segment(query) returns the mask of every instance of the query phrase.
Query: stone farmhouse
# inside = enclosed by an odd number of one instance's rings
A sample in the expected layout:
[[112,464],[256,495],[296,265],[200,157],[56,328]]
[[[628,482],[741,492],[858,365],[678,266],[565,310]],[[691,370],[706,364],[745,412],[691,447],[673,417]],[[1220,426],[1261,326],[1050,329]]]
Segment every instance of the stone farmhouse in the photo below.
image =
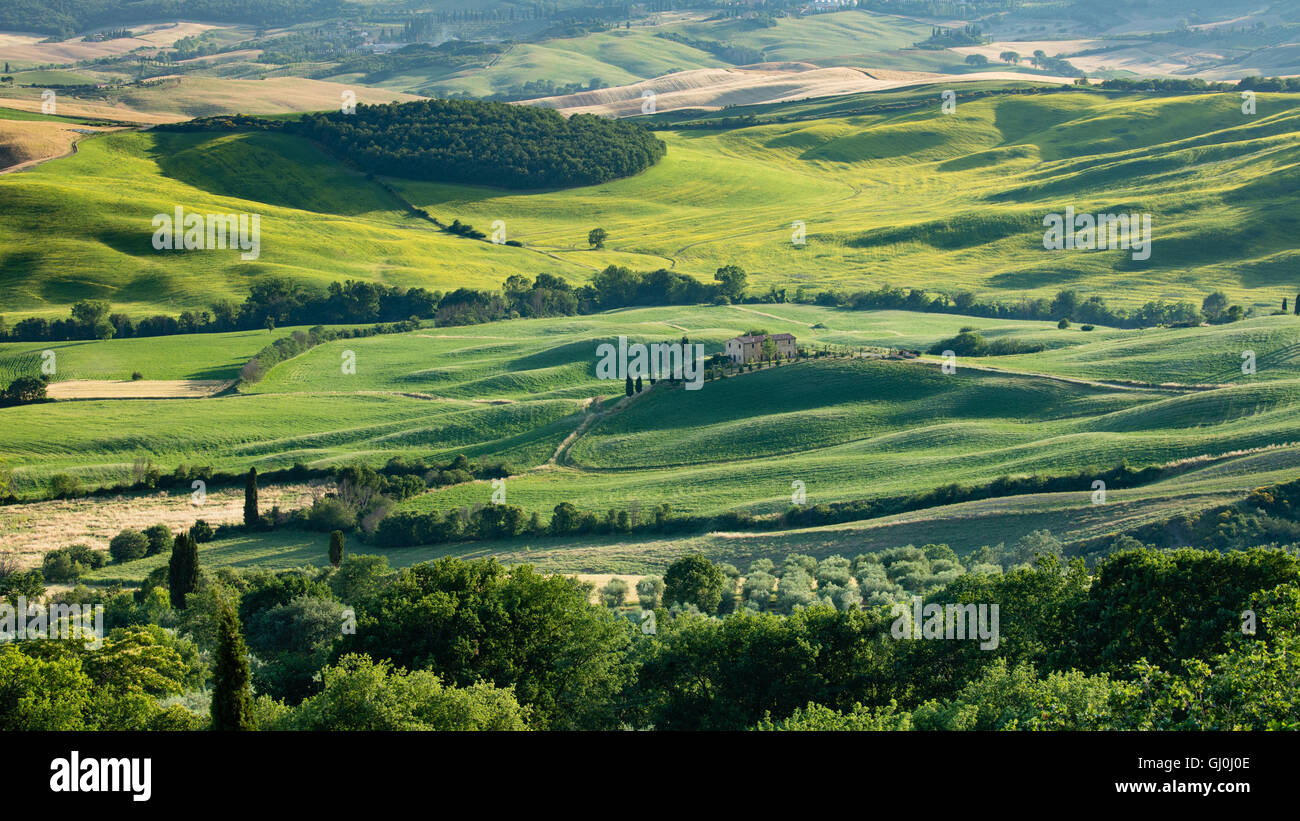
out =
[[783,359],[789,359],[795,357],[797,353],[796,339],[794,335],[786,333],[765,335],[741,336],[727,340],[725,347],[725,354],[737,364],[744,364],[752,362],[761,361],[763,357],[763,340],[770,337],[776,346],[778,355]]

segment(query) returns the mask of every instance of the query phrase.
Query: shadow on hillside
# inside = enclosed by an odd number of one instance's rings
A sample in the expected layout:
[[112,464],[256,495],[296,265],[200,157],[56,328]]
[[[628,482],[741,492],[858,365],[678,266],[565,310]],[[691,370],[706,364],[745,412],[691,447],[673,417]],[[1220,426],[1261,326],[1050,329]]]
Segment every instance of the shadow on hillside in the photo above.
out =
[[149,153],[163,175],[210,194],[316,213],[346,216],[358,216],[381,210],[397,210],[403,207],[378,186],[334,160],[315,144],[300,138],[272,134],[222,135],[213,134],[187,135],[190,139],[182,144],[169,139],[158,140]]

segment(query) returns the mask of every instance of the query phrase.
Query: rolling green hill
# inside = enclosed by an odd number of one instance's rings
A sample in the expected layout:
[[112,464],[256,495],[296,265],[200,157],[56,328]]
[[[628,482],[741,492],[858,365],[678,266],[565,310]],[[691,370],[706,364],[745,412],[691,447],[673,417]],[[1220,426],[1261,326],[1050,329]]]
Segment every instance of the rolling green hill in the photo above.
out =
[[[1189,346],[1237,345],[1224,328],[1085,332],[1056,330],[1051,324],[897,312],[854,312],[802,306],[627,309],[588,317],[514,321],[462,328],[440,328],[325,343],[277,366],[235,395],[193,400],[75,401],[0,410],[11,423],[3,448],[19,489],[32,493],[57,472],[74,473],[88,486],[123,479],[137,456],[149,455],[166,471],[183,462],[230,470],[363,460],[378,465],[395,455],[510,461],[522,473],[510,483],[511,501],[545,514],[561,500],[600,510],[668,501],[685,512],[782,510],[797,479],[822,501],[897,496],[952,482],[983,482],[1010,473],[1058,475],[1129,462],[1143,466],[1280,444],[1293,439],[1300,411],[1300,366],[1279,360],[1276,373],[1219,390],[1155,389],[1043,375],[1067,352],[1134,339],[1147,345],[1147,373],[1164,374]],[[1059,336],[1068,344],[1027,358],[1014,373],[1004,357],[963,360],[956,375],[943,375],[933,361],[889,362],[837,359],[808,361],[707,383],[697,392],[658,387],[623,410],[609,400],[584,408],[592,397],[620,397],[624,384],[595,379],[596,346],[619,335],[650,342],[688,336],[711,353],[754,324],[797,333],[802,344],[928,344],[969,323],[988,335]],[[63,363],[77,378],[120,377],[125,370],[155,368],[150,378],[228,374],[240,345],[247,351],[271,337],[264,332],[101,342],[69,346]],[[427,494],[407,503],[415,510],[458,506],[483,501],[486,485],[470,484]],[[1300,321],[1290,316],[1254,320],[1256,334],[1283,339]],[[37,346],[11,346],[10,360],[38,367]],[[344,374],[340,365],[348,351],[355,357],[356,374]]]
[[[636,177],[564,192],[510,193],[485,188],[394,181],[407,199],[445,221],[457,218],[483,229],[500,219],[519,249],[453,237],[412,216],[382,188],[334,161],[310,143],[277,134],[121,134],[85,140],[78,155],[0,179],[0,311],[49,312],[84,296],[97,296],[134,310],[177,310],[242,295],[250,279],[285,274],[320,286],[333,279],[358,278],[430,287],[494,287],[511,274],[555,273],[578,283],[611,262],[641,268],[669,267],[707,279],[718,266],[735,262],[750,271],[751,285],[850,289],[885,283],[952,291],[969,289],[987,297],[1050,296],[1063,286],[1104,295],[1112,304],[1134,306],[1155,299],[1199,299],[1217,287],[1247,307],[1267,312],[1295,293],[1292,200],[1300,116],[1297,95],[1260,94],[1259,116],[1246,119],[1230,94],[1160,97],[1083,92],[987,97],[961,102],[951,117],[934,107],[719,131],[661,132],[669,151],[660,164]],[[230,253],[156,253],[149,244],[152,216],[174,208],[262,215],[262,257],[247,263]],[[1150,212],[1154,223],[1152,259],[1135,262],[1126,251],[1048,252],[1042,249],[1042,218],[1068,205],[1080,212]],[[588,250],[586,232],[599,225],[610,233],[606,249]],[[807,245],[790,242],[796,220],[807,224]]]

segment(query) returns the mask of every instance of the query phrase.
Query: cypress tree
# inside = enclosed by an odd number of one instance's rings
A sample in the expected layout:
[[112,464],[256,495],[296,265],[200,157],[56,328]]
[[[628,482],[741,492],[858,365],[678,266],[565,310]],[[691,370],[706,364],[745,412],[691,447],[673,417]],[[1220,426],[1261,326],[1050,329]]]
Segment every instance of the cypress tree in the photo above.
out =
[[1300,315],[1300,294],[1298,294],[1296,299],[1294,303],[1294,311],[1295,315]]
[[634,391],[634,385],[631,375],[626,376],[625,391],[626,396],[632,396]]
[[331,564],[335,567],[340,567],[344,554],[344,539],[342,531],[335,530],[331,532],[329,548],[329,559]]
[[197,543],[191,535],[182,532],[177,534],[173,542],[172,551],[169,563],[169,589],[172,605],[179,609],[185,609],[187,596],[196,590],[198,578],[198,560]]
[[223,602],[218,617],[218,637],[213,676],[214,686],[211,708],[212,729],[220,731],[252,730],[252,697],[248,656],[238,617],[229,602]]
[[638,376],[635,383],[635,390],[638,394],[642,391],[643,387],[642,377]]
[[244,506],[244,526],[251,528],[257,526],[260,521],[256,467],[252,467],[249,471],[246,484]]

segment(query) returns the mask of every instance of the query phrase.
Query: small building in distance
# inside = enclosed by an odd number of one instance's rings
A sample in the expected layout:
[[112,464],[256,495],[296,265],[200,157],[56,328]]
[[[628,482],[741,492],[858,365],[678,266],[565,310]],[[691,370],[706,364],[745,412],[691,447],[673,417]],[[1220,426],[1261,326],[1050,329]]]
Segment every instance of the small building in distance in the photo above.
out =
[[776,346],[776,354],[783,359],[793,359],[797,353],[796,339],[794,335],[786,333],[780,334],[741,336],[727,340],[725,347],[725,354],[736,364],[744,364],[763,360],[763,340],[770,337]]

